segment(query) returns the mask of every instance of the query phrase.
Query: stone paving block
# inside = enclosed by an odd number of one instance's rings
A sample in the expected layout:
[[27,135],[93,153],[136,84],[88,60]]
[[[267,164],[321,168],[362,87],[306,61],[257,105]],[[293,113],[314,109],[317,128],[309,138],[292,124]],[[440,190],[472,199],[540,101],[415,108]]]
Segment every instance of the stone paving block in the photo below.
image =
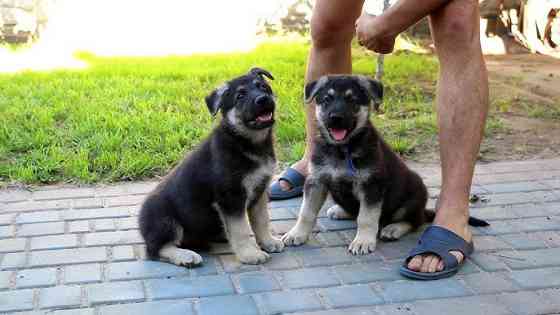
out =
[[478,273],[466,275],[462,277],[463,280],[469,288],[470,288],[477,294],[487,294],[503,292],[514,291],[519,289],[517,285],[503,274],[504,273],[495,272],[493,273]]
[[533,181],[521,181],[519,182],[512,182],[502,183],[488,184],[481,186],[486,190],[487,190],[491,193],[496,194],[503,193],[524,192],[528,192],[544,190],[549,190],[549,187],[539,182]]
[[544,241],[548,247],[560,247],[560,232],[552,231],[545,231],[543,232],[534,232],[532,233],[535,237]]
[[16,214],[4,214],[0,215],[0,226],[5,225],[9,225],[13,223],[16,216]]
[[508,266],[506,265],[501,257],[494,253],[486,253],[474,252],[470,258],[476,264],[485,271],[489,272],[509,270]]
[[79,286],[56,286],[56,287],[41,289],[40,293],[39,302],[39,306],[41,309],[50,308],[76,307],[81,305],[81,290]]
[[42,201],[38,202],[34,201],[28,201],[9,204],[5,205],[5,212],[27,212],[40,211],[57,210],[68,209],[70,206],[70,200],[54,200],[52,201]]
[[4,253],[15,252],[24,251],[25,249],[26,243],[26,239],[22,238],[17,238],[15,239],[12,238],[8,239],[0,239],[0,253]]
[[339,266],[335,266],[334,269],[340,279],[346,284],[370,283],[376,281],[383,281],[404,279],[400,275],[398,271],[400,264],[398,263],[389,264],[381,262],[373,262],[366,264],[356,264]]
[[547,303],[559,310],[560,310],[560,288],[550,288],[552,289],[547,289],[536,291],[535,290],[536,293],[547,301]]
[[292,252],[285,251],[282,253],[271,253],[271,259],[264,264],[267,269],[274,270],[286,270],[300,268],[301,264],[296,258]]
[[343,308],[359,306],[375,305],[383,303],[383,299],[372,291],[368,285],[351,285],[353,286],[334,287],[320,290],[320,295],[324,297],[329,305],[335,308]]
[[93,197],[94,190],[91,188],[58,188],[54,189],[47,189],[34,191],[32,197],[35,200],[43,200],[66,199],[73,199],[82,198]]
[[525,289],[530,289],[547,288],[556,287],[560,286],[560,267],[555,267],[553,268],[546,268],[536,269],[520,270],[512,271],[509,276],[520,286]]
[[16,277],[16,288],[28,288],[50,286],[56,285],[57,279],[57,268],[46,268],[44,269],[29,269],[18,271]]
[[63,215],[65,219],[70,221],[79,220],[92,219],[115,218],[121,218],[130,216],[130,209],[127,207],[116,207],[114,208],[103,208],[89,209],[69,210],[65,211]]
[[216,315],[220,314],[237,315],[259,315],[258,307],[250,296],[223,296],[221,297],[216,297],[199,300],[198,315]]
[[132,262],[128,262],[112,263],[107,265],[107,276],[110,281],[123,280],[130,280],[150,278],[159,278],[186,275],[190,274],[188,268],[178,266],[168,263],[156,261],[134,261]]
[[145,297],[142,282],[138,281],[129,281],[125,282],[118,282],[94,284],[89,285],[86,287],[88,300],[92,305],[96,305],[106,303],[119,303],[143,301]]
[[318,233],[316,236],[317,239],[322,246],[334,247],[337,246],[346,246],[349,244],[348,243],[342,236],[339,232],[326,232],[322,233]]
[[10,269],[19,268],[25,266],[26,262],[27,256],[25,253],[21,252],[22,253],[11,253],[5,254],[2,260],[1,261],[1,269],[5,270],[6,269]]
[[17,230],[17,236],[36,236],[56,234],[64,234],[65,227],[64,222],[61,221],[57,222],[41,223],[25,224],[21,225]]
[[442,299],[426,300],[416,301],[411,305],[411,309],[417,315],[451,314],[456,315],[472,315],[476,314],[485,315],[512,315],[511,311],[503,304],[497,301],[496,296],[488,295],[484,296],[478,296]]
[[317,225],[319,226],[320,230],[324,232],[327,231],[338,231],[342,230],[355,229],[356,227],[356,221],[354,220],[333,220],[329,218],[319,218],[317,221]]
[[476,250],[481,251],[488,251],[508,249],[513,249],[510,245],[503,240],[495,236],[474,236],[473,241],[476,247]]
[[94,248],[83,248],[42,251],[35,251],[31,253],[30,260],[30,265],[34,267],[47,266],[53,266],[69,264],[91,263],[96,262],[102,262],[107,260],[107,255],[105,247],[96,247]]
[[217,267],[219,264],[218,259],[215,257],[210,256],[206,255],[202,255],[203,260],[203,264],[202,265],[192,269],[193,274],[197,276],[214,275],[218,273]]
[[76,235],[52,235],[50,236],[33,237],[31,240],[31,250],[56,249],[74,248],[78,246],[78,240]]
[[499,238],[509,244],[513,249],[520,250],[537,249],[546,247],[546,243],[544,240],[536,238],[533,233],[523,233],[521,234],[514,234],[500,235]]
[[560,311],[560,309],[556,308],[550,303],[542,297],[538,295],[534,292],[521,292],[509,293],[501,294],[496,297],[498,301],[510,309],[514,314],[519,315],[548,314]]
[[138,205],[142,203],[144,201],[145,197],[144,195],[127,195],[123,196],[109,197],[105,198],[105,203],[108,207],[129,206]]
[[317,295],[313,291],[295,290],[293,291],[271,292],[254,296],[257,301],[257,303],[263,306],[265,314],[269,315],[274,314],[278,314],[309,311],[322,309],[323,307]]
[[43,223],[47,222],[60,221],[61,219],[60,211],[39,211],[41,212],[36,212],[22,213],[17,216],[16,221],[17,224],[36,223]]
[[68,222],[69,228],[69,232],[72,233],[90,232],[89,222],[87,220],[83,220],[81,221],[76,221]]
[[92,233],[85,234],[85,245],[88,246],[113,245],[136,244],[143,243],[143,240],[138,230],[129,230],[125,231],[105,232]]
[[24,190],[20,189],[22,190],[1,190],[0,193],[0,202],[8,203],[19,202],[28,200],[31,196],[31,192],[27,190]]
[[6,238],[10,238],[14,236],[14,226],[10,226],[0,226],[0,239]]
[[269,202],[269,208],[273,209],[276,208],[294,208],[299,209],[300,206],[303,200],[302,196],[297,198],[295,198],[284,200],[273,201]]
[[134,260],[135,258],[133,248],[133,247],[128,245],[126,246],[118,246],[112,247],[112,260],[115,262],[119,261]]
[[[343,309],[344,315],[380,315],[382,314],[374,310],[370,307],[353,307],[351,308],[347,308]],[[328,310],[324,310],[307,312],[303,312],[293,313],[296,315],[337,315],[341,314],[341,310],[339,309],[330,309]]]
[[353,256],[349,253],[347,251],[346,247],[334,247],[330,248],[324,248],[293,252],[299,260],[300,259],[305,267],[325,266],[330,265],[348,264],[353,262],[354,260]]
[[71,207],[71,209],[86,209],[97,208],[101,208],[105,205],[103,205],[103,200],[99,198],[85,198],[81,199],[76,199],[72,200]]
[[78,265],[71,265],[65,267],[65,284],[83,284],[88,283],[101,282],[102,278],[101,271],[101,264],[82,264]]
[[92,308],[79,308],[81,309],[76,309],[62,310],[54,311],[47,314],[51,315],[94,315],[94,309]]
[[281,289],[276,279],[270,274],[262,272],[251,272],[249,273],[242,273],[237,276],[237,282],[239,283],[240,293],[242,294],[246,294],[262,292],[278,290]]
[[297,219],[297,209],[291,208],[273,208],[275,209],[270,209],[270,216],[271,220],[275,221],[278,220],[293,220]]
[[116,229],[115,222],[111,219],[100,219],[96,220],[93,220],[94,226],[95,231],[98,232],[109,231],[113,231]]
[[0,271],[0,290],[6,289],[10,287],[10,283],[13,272],[9,271]]
[[20,311],[33,310],[33,290],[29,289],[24,290],[18,290],[6,291],[0,292],[0,312]]
[[192,302],[188,301],[160,301],[156,302],[151,302],[128,304],[122,304],[105,306],[99,307],[98,315],[123,315],[127,314],[142,315],[152,315],[156,314],[175,315],[194,315]]
[[541,180],[540,182],[548,187],[552,189],[560,189],[560,178],[557,178],[553,179]]
[[453,278],[449,279],[436,280],[427,282],[410,281],[406,280],[402,281],[386,282],[380,283],[378,292],[379,292],[385,301],[394,303],[395,302],[404,302],[416,300],[464,296],[471,295],[471,292],[462,284],[457,280]]
[[235,292],[229,276],[225,275],[221,275],[217,276],[211,276],[199,277],[191,279],[186,278],[166,279],[157,279],[145,281],[148,294],[153,300],[185,298],[194,297],[199,297],[234,294]]
[[556,266],[560,265],[560,248],[545,248],[547,249],[542,249],[519,251],[502,251],[498,253],[504,259],[502,259],[510,268],[515,269],[521,269],[535,267],[543,267]]
[[278,274],[278,277],[284,287],[295,289],[319,287],[324,287],[337,285],[340,283],[333,272],[327,268],[311,268],[307,269],[303,269],[290,271],[286,271]]
[[138,218],[136,217],[126,217],[128,218],[124,218],[118,219],[118,225],[120,230],[138,229],[139,227]]

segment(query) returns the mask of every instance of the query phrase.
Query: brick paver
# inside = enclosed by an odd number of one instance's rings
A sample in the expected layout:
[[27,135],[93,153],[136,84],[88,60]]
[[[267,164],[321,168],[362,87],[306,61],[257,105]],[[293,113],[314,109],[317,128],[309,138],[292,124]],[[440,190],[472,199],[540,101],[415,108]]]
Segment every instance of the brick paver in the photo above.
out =
[[[146,182],[90,187],[49,187],[32,190],[6,189],[0,191],[0,314],[72,315],[145,314],[224,314],[259,315],[293,313],[322,315],[433,314],[560,314],[560,159],[478,164],[472,192],[481,198],[472,205],[472,214],[490,221],[491,227],[474,229],[476,252],[455,278],[431,282],[419,282],[402,278],[398,272],[402,259],[416,242],[419,232],[392,243],[379,242],[377,252],[364,257],[351,256],[345,249],[355,234],[355,221],[330,221],[323,208],[313,235],[307,244],[298,248],[287,248],[285,252],[271,255],[271,260],[260,266],[241,265],[226,244],[217,244],[208,252],[203,252],[204,266],[188,269],[161,262],[146,261],[137,219],[139,205],[156,183]],[[301,203],[299,199],[270,203],[272,225],[274,232],[283,233],[294,224]],[[430,188],[430,208],[434,205],[439,192],[440,171],[437,165],[412,164]]]

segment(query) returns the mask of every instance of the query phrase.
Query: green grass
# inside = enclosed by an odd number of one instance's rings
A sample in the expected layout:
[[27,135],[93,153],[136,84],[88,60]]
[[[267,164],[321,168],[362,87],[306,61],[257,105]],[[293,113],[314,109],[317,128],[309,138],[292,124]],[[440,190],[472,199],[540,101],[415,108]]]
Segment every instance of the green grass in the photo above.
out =
[[[302,89],[308,45],[300,43],[267,43],[248,53],[148,58],[102,58],[83,53],[79,57],[89,63],[90,67],[84,70],[0,74],[0,182],[38,183],[71,182],[87,183],[139,179],[164,174],[208,133],[214,123],[204,104],[204,96],[223,81],[246,72],[251,66],[259,66],[270,70],[276,78],[272,85],[278,97],[278,110],[276,132],[278,158],[284,162],[296,161],[304,150],[304,123]],[[414,154],[414,148],[437,133],[433,105],[433,94],[438,67],[434,57],[405,53],[400,53],[386,58],[386,97],[383,107],[384,113],[373,118],[375,123],[391,145],[401,154]],[[354,73],[373,74],[375,69],[374,57],[357,49],[354,58]]]

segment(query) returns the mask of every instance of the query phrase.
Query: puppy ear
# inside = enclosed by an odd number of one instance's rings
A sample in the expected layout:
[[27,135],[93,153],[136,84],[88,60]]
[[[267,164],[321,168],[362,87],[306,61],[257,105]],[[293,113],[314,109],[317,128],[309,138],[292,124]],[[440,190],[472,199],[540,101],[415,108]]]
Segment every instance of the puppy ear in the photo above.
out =
[[383,99],[383,86],[381,82],[368,78],[364,76],[359,76],[358,83],[359,81],[360,86],[366,90],[369,96],[373,100],[375,110],[378,111]]
[[305,85],[304,98],[306,103],[310,103],[314,98],[318,92],[322,88],[324,87],[328,80],[328,76],[324,76],[319,79],[319,80],[308,83]]
[[227,83],[214,90],[212,93],[208,95],[205,99],[208,109],[213,116],[215,116],[221,107],[223,102],[223,98],[224,94],[228,91],[229,87]]
[[255,67],[251,69],[250,69],[249,73],[259,76],[262,78],[262,76],[264,76],[271,80],[274,80],[274,78],[270,72],[261,68]]

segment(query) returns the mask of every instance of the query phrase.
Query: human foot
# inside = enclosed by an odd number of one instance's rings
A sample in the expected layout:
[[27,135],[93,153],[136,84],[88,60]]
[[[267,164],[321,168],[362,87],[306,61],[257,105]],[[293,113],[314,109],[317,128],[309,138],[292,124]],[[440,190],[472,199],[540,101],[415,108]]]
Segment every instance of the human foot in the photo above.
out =
[[303,195],[303,188],[307,174],[308,174],[307,167],[303,159],[283,171],[281,175],[271,184],[268,190],[269,198],[271,200],[284,200],[299,197]]
[[[290,167],[294,169],[299,173],[305,177],[307,177],[308,173],[307,166],[307,161],[303,160],[298,161],[291,166]],[[281,179],[278,182],[280,186],[283,191],[289,191],[293,188],[292,184],[288,181]]]
[[[408,262],[407,267],[413,271],[427,273],[432,273],[444,270],[444,264],[440,256],[429,254],[424,254],[422,255],[417,255]],[[462,220],[453,220],[459,222],[454,222],[450,220],[443,220],[436,218],[433,225],[442,227],[456,234],[468,243],[472,242],[472,233],[467,223]],[[464,259],[464,255],[458,251],[450,251],[450,254],[454,256],[457,260],[458,264],[462,263]]]

